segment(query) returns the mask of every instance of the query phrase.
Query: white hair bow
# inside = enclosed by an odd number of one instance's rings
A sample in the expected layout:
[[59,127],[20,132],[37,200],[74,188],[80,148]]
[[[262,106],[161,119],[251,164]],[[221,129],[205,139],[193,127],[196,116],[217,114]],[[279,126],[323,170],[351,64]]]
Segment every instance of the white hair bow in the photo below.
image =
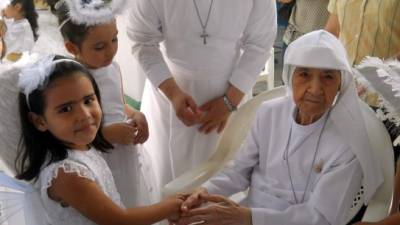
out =
[[42,58],[33,64],[21,69],[19,76],[18,87],[19,85],[20,91],[24,93],[27,98],[27,102],[29,106],[28,96],[31,92],[35,90],[42,86],[46,80],[46,78],[50,75],[54,68],[55,64],[53,61],[55,55],[50,55]]
[[19,74],[19,78],[18,85],[19,89],[25,94],[28,107],[31,109],[29,102],[29,95],[35,90],[41,88],[46,85],[48,78],[53,71],[57,63],[62,62],[73,62],[79,64],[81,64],[71,59],[62,59],[54,60],[55,55],[49,55],[43,57],[34,63],[24,67]]

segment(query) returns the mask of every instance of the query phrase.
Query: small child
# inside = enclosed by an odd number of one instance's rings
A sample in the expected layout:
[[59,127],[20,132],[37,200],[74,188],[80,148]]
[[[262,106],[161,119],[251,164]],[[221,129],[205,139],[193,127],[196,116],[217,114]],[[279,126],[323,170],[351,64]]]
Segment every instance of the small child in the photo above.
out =
[[9,61],[15,61],[19,59],[22,53],[26,51],[30,51],[33,47],[38,37],[37,31],[38,29],[38,21],[37,23],[38,15],[34,6],[33,0],[12,0],[2,12],[4,19],[0,23],[4,23],[0,27],[5,27],[2,33],[0,30],[0,39],[3,40],[4,44],[3,48],[6,56]]
[[[102,131],[106,139],[114,146],[114,150],[104,156],[112,172],[119,192],[125,205],[130,207],[147,204],[151,201],[149,196],[145,178],[141,174],[141,166],[139,160],[139,153],[134,145],[144,143],[148,137],[148,129],[145,117],[142,113],[132,108],[125,103],[121,76],[119,65],[113,60],[118,48],[118,40],[117,36],[118,32],[114,16],[96,23],[87,25],[85,20],[80,23],[74,22],[80,19],[72,19],[70,15],[76,15],[77,13],[70,12],[72,1],[61,1],[56,2],[52,1],[48,2],[56,16],[58,17],[61,31],[66,49],[75,56],[76,60],[89,68],[100,89],[101,94],[105,125]],[[98,13],[94,10],[93,14]],[[88,5],[86,9],[91,8]]]
[[108,150],[113,147],[103,136],[101,131],[103,116],[100,101],[101,97],[97,85],[90,72],[82,65],[74,60],[61,57],[48,56],[43,58],[35,64],[21,70],[19,82],[20,92],[19,96],[20,114],[22,129],[22,141],[20,147],[20,162],[17,178],[29,181],[36,180],[40,190],[40,197],[49,220],[49,224],[67,225],[118,224],[151,224],[168,217],[175,218],[179,215],[179,208],[183,200],[178,197],[170,197],[159,203],[145,207],[125,209],[118,193],[110,170],[100,153]]

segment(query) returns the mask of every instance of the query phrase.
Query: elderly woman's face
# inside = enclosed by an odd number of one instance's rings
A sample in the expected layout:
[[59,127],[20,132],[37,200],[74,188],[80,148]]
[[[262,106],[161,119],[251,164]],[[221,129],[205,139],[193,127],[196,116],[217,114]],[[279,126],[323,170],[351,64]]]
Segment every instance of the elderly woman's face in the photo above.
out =
[[340,87],[341,83],[340,71],[336,70],[308,68],[297,67],[294,72],[292,80],[293,96],[295,103],[299,109],[300,119],[311,119],[313,123],[316,120],[331,106]]

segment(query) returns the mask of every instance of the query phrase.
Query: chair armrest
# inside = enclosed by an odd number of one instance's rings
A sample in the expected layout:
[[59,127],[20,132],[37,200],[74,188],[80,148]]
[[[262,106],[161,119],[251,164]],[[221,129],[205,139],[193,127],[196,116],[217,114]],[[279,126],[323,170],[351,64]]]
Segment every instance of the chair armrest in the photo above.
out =
[[162,196],[164,197],[172,195],[181,192],[186,192],[190,191],[199,186],[209,179],[212,175],[220,169],[222,163],[213,161],[209,161],[198,166],[192,169],[181,175],[164,186],[162,190]]

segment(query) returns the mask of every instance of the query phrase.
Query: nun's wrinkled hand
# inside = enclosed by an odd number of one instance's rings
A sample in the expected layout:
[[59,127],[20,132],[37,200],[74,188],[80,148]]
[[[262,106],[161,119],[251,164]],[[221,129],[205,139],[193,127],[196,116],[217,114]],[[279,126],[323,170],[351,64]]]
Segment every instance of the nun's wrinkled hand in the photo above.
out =
[[204,187],[200,187],[196,189],[189,195],[188,195],[184,202],[182,203],[181,210],[183,213],[187,213],[190,210],[194,208],[196,208],[200,206],[204,203],[206,203],[205,196],[208,196],[208,191]]
[[219,133],[224,129],[228,119],[231,113],[229,111],[223,100],[223,97],[219,97],[217,98],[212,100],[201,106],[200,109],[201,111],[205,112],[205,116],[201,119],[201,125],[199,129],[200,132],[205,132],[203,133],[207,134],[215,130]]
[[251,210],[248,208],[242,207],[230,200],[222,196],[216,195],[207,195],[203,196],[205,201],[214,202],[207,206],[190,210],[190,211],[182,213],[181,217],[178,223],[180,225],[188,225],[193,223],[205,225],[252,225],[251,214]]

